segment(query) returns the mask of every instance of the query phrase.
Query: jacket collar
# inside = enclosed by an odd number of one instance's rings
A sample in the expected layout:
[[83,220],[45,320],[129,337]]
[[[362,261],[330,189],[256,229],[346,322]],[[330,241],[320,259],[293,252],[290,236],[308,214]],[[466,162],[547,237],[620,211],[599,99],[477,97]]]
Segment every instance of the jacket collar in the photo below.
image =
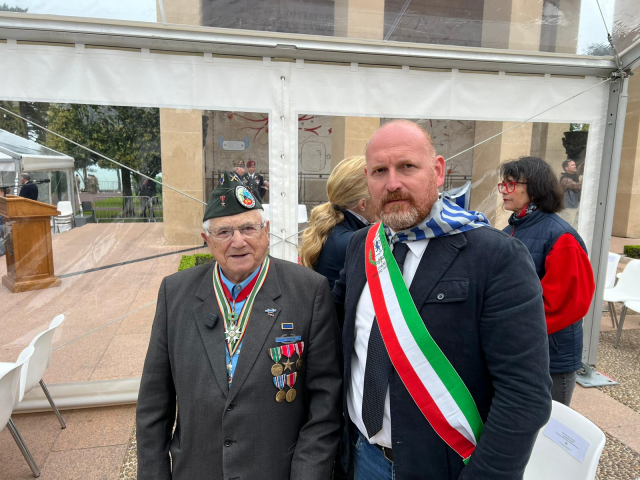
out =
[[508,220],[509,225],[515,228],[527,228],[537,223],[543,219],[546,214],[547,213],[539,209],[528,214],[521,218],[518,218],[518,215],[514,213]]

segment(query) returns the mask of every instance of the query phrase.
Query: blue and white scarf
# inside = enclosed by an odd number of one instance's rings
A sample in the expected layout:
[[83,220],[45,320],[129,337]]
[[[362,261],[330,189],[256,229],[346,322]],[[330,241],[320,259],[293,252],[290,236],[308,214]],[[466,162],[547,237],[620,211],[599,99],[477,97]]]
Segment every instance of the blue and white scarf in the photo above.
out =
[[474,229],[490,225],[489,221],[483,213],[474,211],[468,211],[470,187],[471,183],[469,182],[460,187],[443,192],[432,208],[429,215],[415,227],[394,233],[385,225],[385,232],[390,239],[390,243],[407,242],[457,234]]

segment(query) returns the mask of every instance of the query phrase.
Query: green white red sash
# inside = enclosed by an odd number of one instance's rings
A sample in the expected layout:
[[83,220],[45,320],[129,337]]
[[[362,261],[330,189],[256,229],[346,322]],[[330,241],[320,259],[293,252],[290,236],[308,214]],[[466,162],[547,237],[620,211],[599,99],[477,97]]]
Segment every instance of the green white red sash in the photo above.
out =
[[381,222],[370,228],[365,246],[366,273],[376,316],[385,345],[395,369],[418,407],[439,436],[467,462],[474,451],[483,429],[483,424],[474,400],[458,374],[430,335],[413,301],[389,246]]
[[264,260],[256,281],[247,297],[240,314],[236,316],[235,307],[235,301],[231,306],[224,291],[224,286],[219,274],[219,264],[214,269],[213,282],[215,295],[219,308],[222,313],[224,318],[225,334],[228,350],[231,358],[235,354],[243,338],[250,317],[254,302],[256,296],[260,290],[267,276],[270,264],[269,254]]

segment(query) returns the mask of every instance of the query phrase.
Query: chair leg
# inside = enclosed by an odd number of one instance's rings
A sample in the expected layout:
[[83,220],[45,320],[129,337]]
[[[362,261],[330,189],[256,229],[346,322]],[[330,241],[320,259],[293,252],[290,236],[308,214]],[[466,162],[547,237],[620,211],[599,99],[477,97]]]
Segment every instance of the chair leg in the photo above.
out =
[[615,309],[615,305],[614,302],[608,302],[609,306],[609,311],[611,316],[612,322],[612,327],[616,328],[618,324],[617,314]]
[[627,309],[626,305],[624,305],[622,309],[620,319],[618,323],[618,328],[615,343],[614,348],[618,348],[621,335],[626,315]]
[[62,417],[51,396],[43,380],[40,380],[40,385],[46,396],[54,412],[57,417],[62,429],[66,429],[66,425]]
[[26,445],[19,432],[12,419],[10,418],[8,422],[8,428],[20,450],[27,462],[35,478],[38,478],[40,475],[40,471],[36,463]]

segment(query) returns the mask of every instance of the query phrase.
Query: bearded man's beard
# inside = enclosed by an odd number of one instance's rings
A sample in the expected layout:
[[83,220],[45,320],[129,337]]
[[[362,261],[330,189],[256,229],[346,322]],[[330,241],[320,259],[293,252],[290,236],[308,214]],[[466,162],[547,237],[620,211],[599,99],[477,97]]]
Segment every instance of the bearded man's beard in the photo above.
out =
[[[426,196],[419,201],[410,193],[404,193],[400,191],[391,192],[383,196],[378,203],[377,208],[379,217],[384,224],[392,229],[396,232],[414,227],[427,217],[438,198],[438,190],[434,180],[433,185],[428,185]],[[409,202],[408,206],[401,204],[392,205],[384,209],[386,203],[398,200],[405,200]]]

